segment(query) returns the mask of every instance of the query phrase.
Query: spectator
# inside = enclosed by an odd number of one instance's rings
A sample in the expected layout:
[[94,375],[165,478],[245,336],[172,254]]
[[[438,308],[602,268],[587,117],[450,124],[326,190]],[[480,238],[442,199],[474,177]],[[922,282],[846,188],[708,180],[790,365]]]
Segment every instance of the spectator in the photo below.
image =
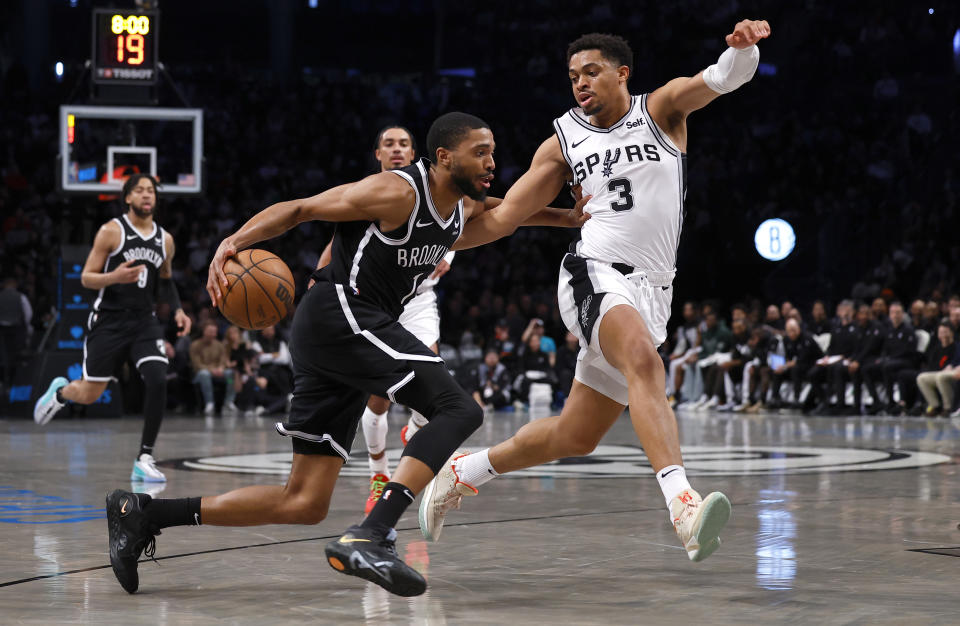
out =
[[[830,412],[839,415],[846,414],[845,397],[846,382],[850,376],[849,364],[864,338],[864,329],[854,322],[854,303],[850,300],[844,300],[837,306],[837,319],[830,335],[830,342],[827,355],[818,360],[810,375],[811,391],[818,403],[812,414],[818,415]],[[832,407],[828,405],[831,394],[836,397],[835,403]]]
[[521,345],[528,345],[532,336],[537,336],[540,341],[540,350],[544,353],[548,355],[551,367],[555,365],[556,357],[556,344],[553,339],[545,336],[544,323],[542,319],[538,318],[532,318],[528,324],[521,337]]
[[755,413],[766,407],[765,402],[771,380],[771,371],[768,362],[768,354],[771,337],[768,331],[762,327],[756,327],[751,331],[748,345],[750,350],[749,356],[745,355],[741,358],[746,359],[742,381],[742,402],[733,408],[735,412],[748,412]]
[[732,336],[729,357],[719,362],[715,371],[713,381],[707,381],[706,385],[709,393],[721,400],[717,410],[726,411],[732,410],[736,405],[733,393],[733,380],[743,380],[744,365],[752,359],[752,350],[749,344],[751,336],[747,329],[744,315],[731,321]]
[[832,329],[832,325],[827,316],[825,306],[823,300],[816,300],[813,304],[811,312],[811,320],[806,329],[813,335],[816,336],[830,333]]
[[195,376],[192,382],[200,386],[204,404],[204,414],[209,416],[215,412],[213,381],[223,381],[225,385],[224,412],[236,413],[238,409],[234,402],[236,395],[236,391],[233,380],[233,371],[228,367],[229,357],[225,345],[217,339],[218,331],[215,321],[209,320],[203,324],[202,336],[191,343],[190,350],[190,357]]
[[683,304],[682,321],[675,331],[673,352],[669,355],[668,384],[668,394],[673,407],[683,401],[681,390],[684,382],[685,365],[695,362],[700,343],[700,337],[698,327],[700,320],[695,302],[688,301]]
[[879,357],[882,348],[883,328],[882,324],[873,319],[873,307],[862,303],[858,308],[856,318],[859,334],[858,347],[850,359],[846,370],[854,386],[854,403],[851,413],[860,414],[862,407],[862,387],[864,380],[864,366]]
[[3,282],[2,290],[0,290],[0,368],[2,368],[2,377],[0,381],[5,389],[10,387],[13,381],[13,376],[25,347],[29,346],[29,338],[34,330],[31,324],[33,311],[27,296],[18,291],[18,281],[12,277],[6,277]]
[[257,340],[252,343],[251,349],[258,355],[259,369],[259,375],[267,380],[270,393],[286,398],[292,391],[293,387],[291,363],[291,359],[287,343],[277,335],[276,326],[270,326],[261,330]]
[[515,359],[517,351],[516,342],[510,337],[509,326],[506,318],[501,318],[496,321],[493,333],[485,342],[485,346],[487,350],[495,350],[498,354],[500,360],[505,366],[509,367]]
[[911,303],[909,312],[911,325],[916,329],[922,329],[924,324],[923,318],[925,310],[925,302],[921,299],[916,299]]
[[558,380],[558,390],[565,396],[569,394],[571,389],[575,374],[580,348],[578,339],[573,333],[568,331],[565,336],[565,343],[557,350],[556,364],[556,368]]
[[956,337],[960,336],[960,305],[958,305],[949,307],[948,321],[953,329],[955,338]]
[[873,318],[885,328],[889,326],[890,321],[888,313],[888,306],[886,301],[881,297],[876,297],[873,301],[871,307],[873,314]]
[[514,388],[520,400],[526,402],[530,394],[531,384],[540,383],[551,385],[551,390],[557,383],[556,375],[551,364],[550,356],[541,350],[541,337],[536,333],[530,333],[520,355],[519,362],[519,374],[514,383]]
[[864,368],[864,379],[873,401],[870,412],[875,415],[883,408],[876,384],[879,379],[883,380],[887,400],[886,409],[892,416],[901,413],[901,408],[893,399],[893,385],[900,371],[915,368],[917,360],[915,329],[906,321],[902,304],[894,300],[889,306],[889,323],[883,334],[881,354]]
[[955,386],[960,377],[960,346],[957,342],[951,326],[947,323],[942,323],[937,330],[937,339],[931,343],[927,350],[923,371],[916,376],[916,384],[926,402],[924,416],[948,415],[953,406]]
[[[730,330],[722,320],[718,321],[716,312],[711,308],[704,316],[704,329],[701,335],[700,351],[697,355],[696,372],[705,382],[711,380],[719,363],[724,362],[729,358],[729,352],[732,347],[732,334]],[[708,389],[704,385],[704,392],[697,401],[690,404],[685,407],[694,410],[708,409],[719,404],[719,398],[713,396],[708,393]]]
[[936,334],[939,324],[940,317],[939,310],[939,305],[935,300],[930,300],[925,304],[923,316],[920,328],[921,328],[931,334],[932,336]]
[[481,407],[492,409],[499,409],[510,405],[511,399],[510,377],[506,368],[500,361],[498,351],[490,349],[486,352],[483,363],[477,367],[477,386],[471,394]]
[[785,355],[786,362],[773,369],[772,383],[773,387],[772,407],[780,407],[782,403],[780,392],[780,386],[785,379],[790,378],[794,394],[794,407],[798,407],[800,403],[800,393],[808,374],[823,353],[811,334],[802,330],[799,322],[791,318],[785,325],[785,331],[786,337],[784,341]]
[[775,332],[779,333],[783,331],[785,322],[781,317],[780,309],[774,304],[772,304],[767,307],[764,324],[769,327]]

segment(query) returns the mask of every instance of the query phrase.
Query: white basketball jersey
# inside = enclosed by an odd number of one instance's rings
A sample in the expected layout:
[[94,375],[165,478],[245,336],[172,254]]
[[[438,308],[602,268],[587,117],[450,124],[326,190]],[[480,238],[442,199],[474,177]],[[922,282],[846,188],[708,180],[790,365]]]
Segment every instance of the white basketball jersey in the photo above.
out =
[[582,240],[576,245],[579,256],[607,262],[621,262],[641,270],[668,271],[675,269],[677,252],[684,214],[683,204],[686,191],[686,157],[653,121],[646,107],[646,96],[631,96],[631,105],[626,115],[609,128],[594,127],[580,108],[574,108],[553,122],[562,147],[563,154],[573,173],[573,183],[582,185],[582,195],[593,195],[584,210],[593,216],[581,229]]

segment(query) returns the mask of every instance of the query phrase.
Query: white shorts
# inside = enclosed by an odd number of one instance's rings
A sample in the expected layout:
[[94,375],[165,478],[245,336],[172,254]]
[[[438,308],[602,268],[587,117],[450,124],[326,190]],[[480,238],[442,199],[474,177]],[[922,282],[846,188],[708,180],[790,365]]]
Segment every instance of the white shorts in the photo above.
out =
[[429,289],[417,295],[406,304],[398,320],[401,325],[429,348],[438,342],[440,334],[439,326],[440,322],[436,295],[433,289]]
[[601,350],[598,335],[601,320],[610,309],[621,304],[632,307],[640,313],[651,335],[653,343],[658,346],[666,340],[666,329],[671,313],[673,272],[644,272],[639,270],[625,274],[611,264],[584,258],[568,253],[562,261],[558,289],[558,298],[561,315],[568,329],[578,337],[581,347],[575,374],[575,379],[626,407],[629,403],[626,377],[605,359]]

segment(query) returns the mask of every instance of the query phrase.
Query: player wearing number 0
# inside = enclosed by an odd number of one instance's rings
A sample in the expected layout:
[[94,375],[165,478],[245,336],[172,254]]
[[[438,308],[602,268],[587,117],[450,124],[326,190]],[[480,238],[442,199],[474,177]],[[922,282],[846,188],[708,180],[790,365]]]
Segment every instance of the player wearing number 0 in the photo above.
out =
[[122,187],[122,199],[127,208],[126,213],[103,224],[97,234],[82,271],[81,280],[84,287],[100,290],[88,320],[88,334],[84,341],[83,378],[69,383],[64,377],[56,377],[35,405],[34,418],[37,424],[45,426],[67,402],[91,404],[99,398],[124,361],[131,360],[140,373],[145,385],[144,424],[140,448],[132,469],[131,481],[165,482],[166,478],[156,467],[152,453],[162,420],[166,402],[166,380],[168,361],[164,347],[163,330],[154,313],[157,297],[169,303],[181,336],[190,332],[191,321],[181,308],[178,294],[171,277],[171,265],[175,250],[172,236],[154,221],[157,198],[157,181],[147,174],[133,174]]
[[[372,394],[362,414],[361,425],[368,450],[368,460],[371,476],[369,493],[366,501],[364,513],[369,514],[389,480],[389,470],[386,453],[388,423],[387,416],[391,401],[384,397]],[[434,352],[438,353],[439,327],[439,314],[436,295],[433,288],[449,269],[455,253],[451,251],[445,255],[429,278],[421,283],[415,296],[404,307],[398,322]],[[416,153],[416,143],[409,130],[401,126],[387,126],[378,133],[374,154],[381,172],[408,167],[414,160]],[[403,446],[421,428],[427,424],[426,417],[413,409],[406,425],[401,429],[401,442]],[[332,258],[332,239],[321,254],[317,267],[318,271],[329,264]],[[495,207],[497,199],[487,198],[486,203]]]
[[[189,525],[248,526],[278,523],[316,524],[326,516],[339,472],[348,455],[369,394],[382,395],[422,413],[429,421],[406,446],[399,464],[367,518],[325,546],[326,561],[337,571],[369,580],[398,595],[417,596],[427,589],[424,578],[397,556],[395,524],[415,497],[484,418],[478,404],[454,380],[440,358],[396,321],[404,306],[462,233],[466,220],[475,217],[493,177],[494,136],[486,123],[471,115],[450,112],[434,121],[427,138],[431,158],[395,171],[383,172],[305,199],[277,203],[260,212],[221,243],[211,263],[207,287],[216,304],[227,287],[222,265],[239,250],[279,235],[309,219],[339,222],[330,264],[318,273],[316,282],[302,298],[294,316],[290,349],[296,382],[288,421],[277,424],[278,433],[291,438],[294,458],[286,486],[247,486],[219,496],[162,500],[118,490],[107,496],[110,560],[119,582],[131,594],[138,588],[137,560],[141,553],[153,554],[155,536],[164,527]],[[582,222],[579,211],[565,211],[547,214],[541,224],[578,227]],[[468,207],[464,195],[477,201]]]
[[567,48],[569,79],[578,106],[554,121],[555,135],[541,145],[530,168],[509,191],[502,205],[471,222],[456,248],[483,244],[513,231],[531,209],[551,199],[568,180],[581,185],[592,217],[582,228],[582,239],[561,263],[558,297],[564,322],[579,339],[581,346],[572,391],[560,415],[530,422],[509,440],[478,453],[455,456],[425,490],[420,509],[420,525],[426,539],[438,539],[446,512],[498,474],[591,452],[628,405],[632,423],[659,482],[672,523],[691,560],[700,562],[720,545],[719,534],[730,516],[730,502],[718,491],[702,499],[685,477],[676,421],[664,393],[664,368],[655,348],[664,341],[669,317],[677,250],[684,213],[686,116],[752,79],[760,56],[755,44],[771,32],[765,20],[737,23],[718,62],[692,78],[677,78],[649,94],[632,97],[628,90],[633,54],[627,42],[618,36],[593,34],[580,37]]

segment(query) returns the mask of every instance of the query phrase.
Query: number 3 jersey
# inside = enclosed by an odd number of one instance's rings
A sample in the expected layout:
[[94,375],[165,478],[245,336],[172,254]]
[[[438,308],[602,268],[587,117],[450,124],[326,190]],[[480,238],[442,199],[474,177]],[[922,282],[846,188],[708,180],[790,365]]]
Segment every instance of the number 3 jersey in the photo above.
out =
[[150,236],[143,236],[131,223],[126,214],[113,220],[119,224],[121,231],[121,240],[119,246],[110,253],[104,265],[103,273],[111,272],[127,261],[134,261],[134,265],[142,268],[139,278],[136,282],[110,285],[101,289],[94,304],[94,311],[132,311],[140,313],[153,313],[159,270],[166,257],[164,242],[165,232],[155,221]]
[[593,217],[583,225],[576,251],[579,256],[607,262],[621,262],[641,270],[668,271],[675,269],[677,252],[684,214],[683,204],[686,192],[686,157],[653,121],[646,107],[647,95],[631,97],[631,106],[627,113],[608,129],[592,125],[580,107],[574,108],[553,122],[565,158],[573,173],[573,184],[581,185],[583,195],[593,196],[584,209]]

